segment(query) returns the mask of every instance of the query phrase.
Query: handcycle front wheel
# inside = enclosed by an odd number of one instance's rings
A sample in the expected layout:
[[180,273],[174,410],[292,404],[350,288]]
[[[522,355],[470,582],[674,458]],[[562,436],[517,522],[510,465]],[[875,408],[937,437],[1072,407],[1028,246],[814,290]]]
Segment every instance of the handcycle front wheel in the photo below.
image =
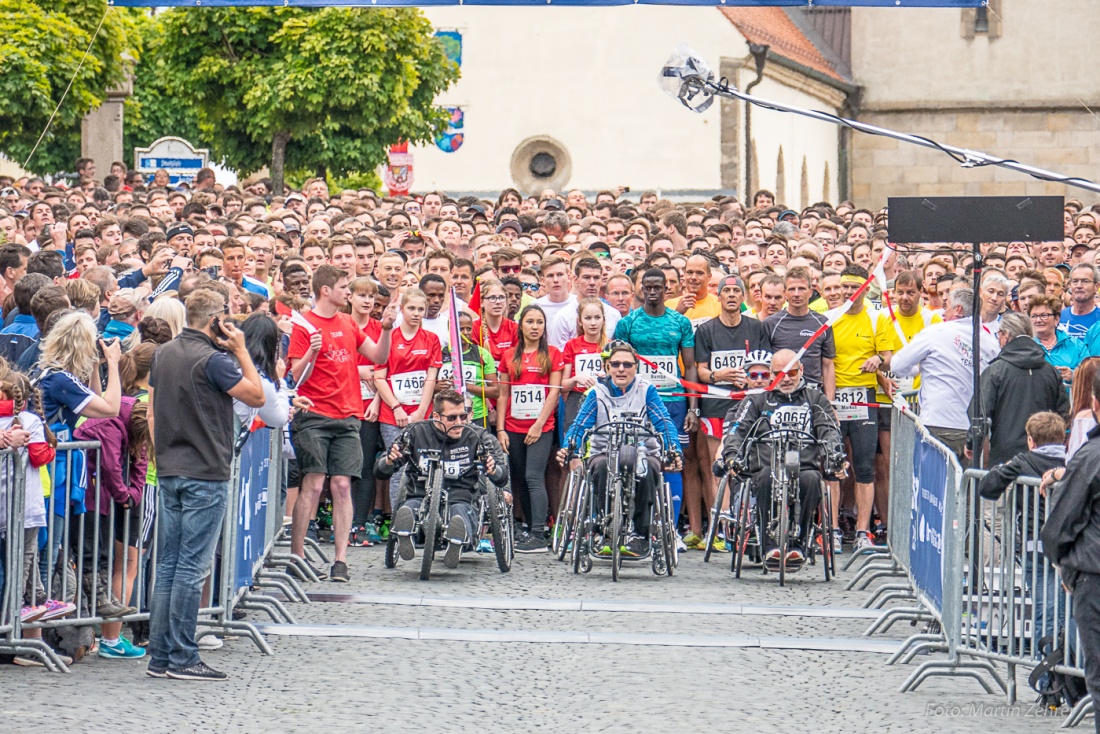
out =
[[612,580],[616,582],[619,580],[619,574],[621,563],[621,548],[623,540],[623,506],[622,497],[623,491],[622,480],[617,471],[615,476],[611,483],[613,499],[611,545],[612,563]]
[[786,576],[786,559],[789,546],[789,507],[788,502],[789,496],[788,477],[784,475],[780,484],[779,513],[779,524],[776,532],[779,546],[779,586],[784,587]]
[[433,472],[428,488],[428,507],[422,527],[424,540],[421,569],[419,578],[424,581],[429,581],[437,543],[437,537],[440,525],[440,505],[442,489],[442,472],[438,469]]
[[552,549],[557,555],[559,561],[564,560],[572,532],[577,521],[576,511],[577,497],[583,483],[583,470],[579,468],[570,472],[565,492],[563,492],[559,505],[559,510],[552,537]]
[[[671,521],[671,500],[666,483],[662,481],[658,485],[656,494],[657,524],[659,536],[658,541],[660,545],[659,551],[662,556],[663,574],[668,577],[673,576],[677,560],[674,530]],[[655,547],[654,552],[658,552]]]
[[737,517],[734,527],[734,538],[735,546],[732,550],[733,554],[731,561],[735,578],[740,579],[743,567],[744,557],[752,530],[751,491],[751,483],[747,481],[740,481],[738,491]]
[[488,490],[489,515],[494,551],[499,570],[503,573],[509,572],[514,558],[514,529],[511,508],[504,499],[504,491],[497,487],[491,485]]
[[[391,530],[386,540],[384,559],[384,567],[388,569],[392,569],[396,568],[398,558],[397,549],[397,535]],[[407,498],[407,492],[404,481],[402,481],[395,506],[396,508],[400,508]],[[394,509],[394,514],[396,514],[396,509]]]
[[[728,474],[720,480],[717,490],[716,497],[712,510],[710,522],[706,535],[705,542],[704,563],[709,563],[713,550],[713,544],[717,534],[717,529],[724,499],[728,488],[729,478]],[[727,543],[729,539],[727,536]]]

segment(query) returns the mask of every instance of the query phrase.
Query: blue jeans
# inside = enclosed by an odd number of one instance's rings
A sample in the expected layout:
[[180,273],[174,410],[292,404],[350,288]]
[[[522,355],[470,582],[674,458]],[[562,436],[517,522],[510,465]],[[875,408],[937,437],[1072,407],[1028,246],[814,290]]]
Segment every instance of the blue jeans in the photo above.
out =
[[196,664],[200,660],[195,639],[196,626],[203,583],[210,571],[214,550],[221,531],[228,498],[228,481],[214,481],[177,477],[161,477],[159,481],[160,507],[155,586],[150,605],[150,667],[180,669]]

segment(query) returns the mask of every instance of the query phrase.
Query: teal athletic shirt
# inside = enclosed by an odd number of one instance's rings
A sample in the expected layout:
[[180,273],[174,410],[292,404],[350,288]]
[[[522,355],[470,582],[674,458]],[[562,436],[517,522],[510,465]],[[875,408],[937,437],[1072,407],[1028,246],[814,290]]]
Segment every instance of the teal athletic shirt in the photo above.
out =
[[[671,373],[681,377],[678,357],[682,348],[694,348],[694,334],[690,319],[668,307],[660,317],[649,316],[641,307],[632,311],[618,322],[614,334],[614,339],[629,342],[640,355],[651,359],[656,356],[673,358],[663,360],[662,368]],[[687,398],[671,395],[684,390],[680,386],[664,384],[642,363],[639,367],[639,375],[658,386],[662,400],[666,402],[683,402]]]

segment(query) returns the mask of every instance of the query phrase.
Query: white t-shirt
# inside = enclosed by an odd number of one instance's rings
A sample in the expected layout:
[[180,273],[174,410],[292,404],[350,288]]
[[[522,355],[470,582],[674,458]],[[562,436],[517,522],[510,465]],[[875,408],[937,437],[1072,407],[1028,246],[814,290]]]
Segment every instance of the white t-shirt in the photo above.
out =
[[544,296],[539,298],[534,301],[534,305],[539,306],[545,314],[548,339],[549,341],[549,328],[559,313],[568,306],[572,305],[575,314],[576,305],[578,300],[575,294],[570,293],[566,300],[557,303],[550,301],[549,296]]
[[[928,326],[917,334],[910,343],[897,352],[891,360],[891,371],[898,376],[906,377],[920,375],[920,419],[927,425],[933,427],[966,430],[970,424],[968,409],[973,393],[972,331],[970,317]],[[980,369],[984,370],[999,352],[999,345],[993,335],[983,329],[980,335],[981,360]]]
[[[564,308],[560,309],[549,325],[547,332],[548,344],[562,350],[569,340],[577,336],[577,319],[579,304],[579,300],[575,300]],[[621,318],[621,314],[614,308],[606,303],[602,303],[604,312],[605,324],[605,334],[609,340],[614,333],[617,324]]]

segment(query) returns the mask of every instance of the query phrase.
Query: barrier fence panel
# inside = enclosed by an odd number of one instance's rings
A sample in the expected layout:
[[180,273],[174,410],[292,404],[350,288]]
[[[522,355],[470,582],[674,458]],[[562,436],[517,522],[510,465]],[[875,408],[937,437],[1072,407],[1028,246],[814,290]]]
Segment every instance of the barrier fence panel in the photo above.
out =
[[[157,527],[160,499],[153,485],[147,484],[140,502],[121,505],[101,485],[100,443],[89,441],[70,441],[57,444],[55,461],[41,469],[29,467],[25,452],[0,451],[0,553],[0,653],[37,657],[51,671],[68,671],[64,662],[42,638],[79,656],[93,647],[96,626],[148,622],[148,603],[156,583]],[[233,463],[227,508],[199,615],[199,637],[211,634],[249,637],[265,655],[273,652],[254,625],[235,616],[240,608],[267,612],[276,622],[295,622],[280,600],[254,591],[257,584],[277,588],[290,600],[308,600],[298,583],[287,575],[265,571],[282,531],[283,498],[281,486],[285,461],[281,430],[262,429],[250,435]],[[23,558],[32,558],[31,580],[40,580],[39,590],[25,598],[32,608],[46,599],[57,600],[60,613],[21,620],[27,586]],[[34,493],[45,495],[45,527],[24,534],[24,512],[28,480]],[[272,496],[278,498],[273,508],[268,507]]]

